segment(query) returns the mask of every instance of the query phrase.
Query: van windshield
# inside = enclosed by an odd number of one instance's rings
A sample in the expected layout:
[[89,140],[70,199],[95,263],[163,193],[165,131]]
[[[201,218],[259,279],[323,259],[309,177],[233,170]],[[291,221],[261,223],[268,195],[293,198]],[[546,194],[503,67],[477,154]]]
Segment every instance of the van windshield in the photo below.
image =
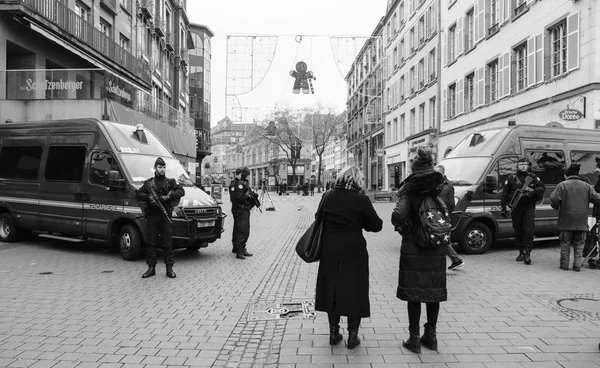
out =
[[438,164],[444,166],[446,177],[451,181],[453,185],[470,185],[477,184],[479,179],[482,177],[483,172],[487,167],[491,159],[490,157],[462,157],[456,158],[445,159]]
[[[154,176],[154,164],[158,156],[120,153],[121,157],[124,163],[126,169],[131,176],[134,182],[142,182]],[[194,185],[187,173],[178,161],[172,158],[162,157],[166,164],[166,177],[176,179],[182,186],[193,187]]]

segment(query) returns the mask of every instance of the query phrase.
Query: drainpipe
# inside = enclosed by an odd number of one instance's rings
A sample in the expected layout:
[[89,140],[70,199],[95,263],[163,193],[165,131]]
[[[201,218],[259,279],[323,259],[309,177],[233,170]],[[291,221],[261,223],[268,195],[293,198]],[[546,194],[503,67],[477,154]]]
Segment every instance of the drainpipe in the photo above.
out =
[[439,146],[439,142],[437,138],[441,132],[442,113],[443,109],[442,105],[443,103],[441,76],[442,70],[442,54],[445,50],[442,50],[442,23],[441,19],[442,9],[442,0],[436,0],[438,7],[438,21],[437,19],[438,27],[438,45],[437,47],[438,51],[436,55],[437,68],[437,96],[436,101],[439,101],[436,120],[437,126],[436,140],[438,161],[440,160],[439,153],[440,151]]

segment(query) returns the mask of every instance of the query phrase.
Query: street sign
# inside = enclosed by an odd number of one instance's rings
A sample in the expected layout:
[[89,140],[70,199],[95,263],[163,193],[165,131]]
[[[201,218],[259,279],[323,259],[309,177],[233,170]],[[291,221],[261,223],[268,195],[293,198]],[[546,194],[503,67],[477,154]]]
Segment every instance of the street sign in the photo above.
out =
[[569,121],[575,121],[580,119],[584,116],[583,115],[580,111],[573,109],[566,109],[559,112],[559,117],[564,120]]

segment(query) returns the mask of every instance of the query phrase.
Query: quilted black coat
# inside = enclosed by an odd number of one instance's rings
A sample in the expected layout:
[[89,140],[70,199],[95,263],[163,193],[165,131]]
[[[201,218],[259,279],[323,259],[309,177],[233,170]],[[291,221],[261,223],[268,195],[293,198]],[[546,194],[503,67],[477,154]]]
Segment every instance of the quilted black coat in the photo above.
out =
[[340,189],[333,189],[328,193],[324,207],[325,213],[325,234],[317,278],[315,308],[317,310],[344,316],[370,317],[369,288],[369,259],[366,241],[361,231],[379,232],[382,228],[382,221],[377,214],[370,200],[367,196],[356,191]]
[[414,174],[398,192],[398,201],[392,219],[394,224],[401,224],[402,241],[400,252],[399,274],[397,292],[397,297],[402,300],[410,302],[439,302],[447,300],[446,277],[446,248],[442,247],[426,249],[413,244],[410,223],[416,223],[420,203],[425,195],[439,195],[440,185],[443,180],[443,176],[432,169],[420,171]]

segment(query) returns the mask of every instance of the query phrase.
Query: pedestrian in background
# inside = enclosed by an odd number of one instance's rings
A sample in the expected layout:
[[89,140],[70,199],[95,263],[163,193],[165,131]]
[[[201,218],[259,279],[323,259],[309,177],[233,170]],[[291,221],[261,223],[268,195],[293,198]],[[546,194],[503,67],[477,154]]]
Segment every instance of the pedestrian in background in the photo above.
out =
[[310,186],[310,195],[313,196],[314,196],[314,192],[315,186],[314,182],[311,181]]
[[360,193],[363,183],[363,175],[356,166],[348,166],[339,173],[332,190],[322,197],[324,216],[324,233],[322,249],[317,278],[315,310],[327,312],[330,330],[330,345],[335,345],[344,338],[340,333],[340,316],[348,316],[348,334],[347,348],[352,349],[361,343],[358,334],[361,318],[370,317],[369,284],[369,258],[367,250],[367,244],[362,232],[363,229],[370,232],[378,232],[382,230],[382,222],[368,197]]
[[[595,171],[598,176],[597,180],[594,186],[595,191],[596,193],[600,193],[600,157],[595,157],[596,165]],[[593,216],[595,217],[597,222],[600,221],[600,204],[594,204],[593,211]]]
[[[535,212],[536,202],[544,197],[545,186],[535,174],[529,172],[530,167],[530,163],[526,158],[522,158],[517,163],[517,173],[509,175],[505,183],[501,197],[501,210],[506,218],[510,214],[515,236],[516,244],[519,254],[515,261],[523,261],[527,265],[531,264],[531,260],[530,256],[532,251],[535,225]],[[508,213],[507,206],[512,200],[518,190],[524,190],[522,197]]]
[[[407,302],[407,306],[409,325],[409,338],[402,343],[403,347],[419,354],[423,345],[432,350],[438,350],[436,330],[440,306],[440,302],[447,301],[446,276],[446,247],[425,248],[415,244],[411,227],[418,226],[420,205],[425,196],[435,196],[439,195],[443,177],[441,173],[434,170],[431,147],[426,144],[417,148],[417,156],[411,164],[412,173],[405,181],[398,192],[398,200],[393,218],[393,224],[400,227],[402,236],[399,267],[399,277],[396,297]],[[424,334],[420,337],[421,302],[426,304],[427,321],[424,326]]]
[[232,252],[236,254],[236,259],[244,259],[253,255],[247,251],[247,243],[250,233],[250,210],[255,206],[255,199],[259,196],[250,189],[247,179],[250,173],[249,168],[245,167],[236,169],[236,178],[229,184],[230,198],[232,205],[232,212],[234,220],[232,239],[233,247]]
[[[445,203],[448,210],[448,216],[449,218],[455,207],[454,194],[455,192],[453,186],[448,179],[445,174],[445,167],[442,165],[437,165],[434,169],[443,175],[443,181],[440,187],[440,193],[439,195]],[[447,255],[451,260],[451,264],[447,269],[457,269],[463,266],[464,262],[458,255],[454,249],[451,243],[449,243],[446,248]]]
[[[170,221],[174,207],[185,194],[184,188],[174,179],[166,177],[166,162],[160,157],[156,159],[154,166],[154,177],[146,180],[136,194],[137,199],[141,202],[143,211],[147,225],[148,232],[147,259],[148,270],[142,276],[142,278],[152,277],[156,274],[155,269],[157,262],[157,246],[159,239],[159,234],[164,250],[164,262],[166,266],[166,276],[175,279],[176,275],[173,269],[174,262],[174,252],[172,246],[172,225]],[[159,205],[162,205],[166,213],[163,212]]]
[[552,208],[559,210],[558,229],[560,232],[560,268],[564,270],[569,270],[570,249],[572,245],[574,249],[574,254],[573,271],[579,272],[582,266],[584,245],[588,228],[588,212],[590,203],[600,204],[600,194],[597,193],[592,186],[579,178],[580,164],[571,164],[565,173],[565,181],[560,182],[551,194],[550,199]]
[[325,188],[327,192],[330,188],[330,184],[329,180],[326,184],[326,187]]

